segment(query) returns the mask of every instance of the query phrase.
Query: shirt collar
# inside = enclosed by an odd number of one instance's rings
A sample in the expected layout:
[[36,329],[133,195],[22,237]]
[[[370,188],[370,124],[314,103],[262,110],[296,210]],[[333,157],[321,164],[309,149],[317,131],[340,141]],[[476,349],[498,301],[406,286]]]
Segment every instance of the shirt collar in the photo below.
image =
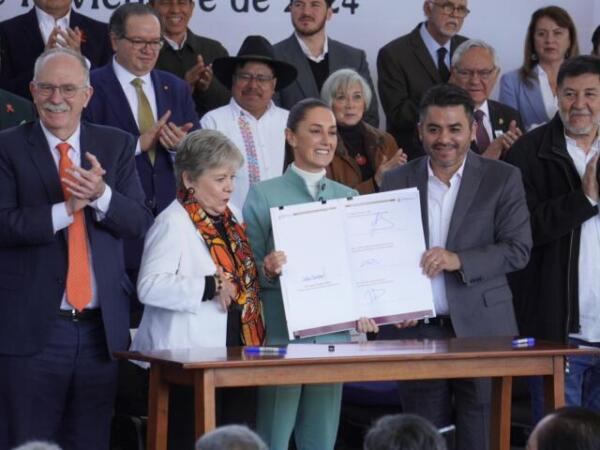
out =
[[[469,155],[467,151],[467,154],[464,159],[463,162],[456,172],[453,175],[450,180],[450,185],[453,186],[456,181],[460,181],[462,178],[466,161]],[[427,162],[428,177],[431,181],[432,178],[441,181],[434,173],[431,167],[430,162],[429,156]]]
[[[599,151],[600,151],[600,141],[598,133],[600,133],[600,128],[595,138],[590,147],[590,152],[593,154]],[[573,138],[569,136],[564,131],[565,142],[567,147],[581,149],[577,144],[576,140]]]
[[296,38],[302,51],[308,59],[312,60],[316,63],[319,63],[323,61],[328,52],[328,38],[326,34],[323,48],[323,52],[319,55],[315,56],[312,55],[308,47],[301,37],[295,32],[294,35]]
[[483,112],[485,118],[490,119],[489,111],[489,107],[488,102],[486,99],[480,106],[475,108],[475,111],[479,110]]
[[80,140],[80,123],[70,137],[64,141],[60,139],[50,132],[44,125],[40,120],[40,123],[42,130],[51,150],[55,150],[58,144],[64,142],[68,143],[75,152],[79,154]]
[[138,76],[130,72],[121,65],[120,65],[116,59],[116,55],[113,58],[113,67],[115,74],[121,85],[129,85],[133,79],[138,78],[142,79],[145,86],[151,86],[152,84],[150,73],[140,76]]
[[256,119],[253,115],[239,105],[232,96],[229,105],[233,112],[236,118],[241,115],[243,115],[251,120],[257,121],[262,120],[270,114],[273,109],[274,105],[273,101],[271,100],[267,107],[267,109],[260,119]]
[[163,35],[163,38],[165,41],[173,50],[178,51],[182,49],[186,45],[188,35],[187,30],[183,40],[182,41],[181,45],[167,37],[166,35]]
[[[427,28],[426,23],[428,22],[423,22],[420,27],[419,32],[420,30],[420,35],[428,51],[432,55],[437,55],[437,51],[441,47],[446,48],[448,56],[450,55],[451,45],[451,39],[445,45],[441,46],[431,35]],[[434,59],[437,65],[437,56]]]
[[69,25],[70,19],[70,13],[71,11],[70,8],[66,15],[56,20],[53,16],[47,13],[35,5],[35,11],[37,19],[39,24],[46,23],[50,23],[54,25],[58,25],[66,29]]

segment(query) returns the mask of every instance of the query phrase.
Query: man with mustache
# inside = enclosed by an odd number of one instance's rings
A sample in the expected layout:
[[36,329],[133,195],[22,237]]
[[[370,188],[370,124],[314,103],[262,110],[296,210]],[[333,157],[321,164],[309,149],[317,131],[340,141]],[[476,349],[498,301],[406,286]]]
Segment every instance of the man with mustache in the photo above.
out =
[[201,117],[208,111],[224,105],[230,100],[230,93],[220,82],[213,78],[212,63],[216,58],[229,56],[227,51],[220,42],[194,33],[187,27],[193,14],[195,5],[194,0],[150,0],[149,5],[156,11],[163,21],[165,43],[161,50],[157,61],[156,68],[170,72],[186,80],[191,87],[198,117]]
[[[534,244],[530,263],[525,269],[511,276],[511,286],[515,295],[515,308],[521,334],[556,341],[569,342],[579,345],[600,347],[600,233],[598,163],[600,152],[599,126],[600,120],[600,59],[592,56],[579,56],[565,61],[559,70],[557,80],[558,112],[550,122],[526,134],[516,142],[506,156],[506,161],[521,169],[531,215]],[[568,357],[565,379],[565,402],[571,406],[580,405],[600,412],[600,361],[596,356]]]
[[237,174],[236,185],[230,202],[241,210],[251,184],[281,175],[284,169],[285,143],[284,131],[287,123],[288,111],[277,106],[272,101],[274,94],[292,83],[296,77],[296,70],[292,65],[275,58],[272,45],[263,36],[248,36],[244,41],[236,57],[219,58],[214,61],[213,68],[216,77],[222,84],[231,89],[232,97],[228,105],[209,111],[201,120],[201,127],[220,131],[232,140],[244,155],[244,164]]
[[33,76],[33,68],[36,58],[46,49],[57,47],[67,47],[81,53],[93,68],[106,64],[112,55],[106,24],[80,14],[73,10],[73,0],[34,0],[35,6],[28,12],[0,23],[0,53],[2,60],[0,67],[0,87],[22,97],[30,99],[29,83]]
[[[381,189],[388,190],[417,187],[420,193],[423,224],[427,249],[419,262],[424,274],[431,279],[436,318],[400,324],[396,327],[385,327],[380,332],[381,339],[427,339],[480,336],[509,336],[518,334],[507,273],[523,268],[527,263],[532,242],[526,199],[519,171],[504,162],[482,157],[469,149],[476,132],[473,101],[467,92],[456,86],[443,84],[434,87],[425,93],[421,103],[418,129],[426,155],[385,173]],[[486,378],[400,382],[399,389],[403,411],[424,416],[439,428],[456,424],[456,450],[485,450],[490,448],[490,381]]]
[[[301,100],[305,98],[320,98],[320,92],[323,84],[330,74],[342,68],[349,68],[358,72],[369,83],[374,93],[373,84],[364,50],[359,49],[329,38],[326,32],[326,24],[333,17],[332,0],[290,0],[289,9],[294,32],[290,37],[278,43],[273,46],[277,58],[295,66],[298,72],[298,76],[292,84],[281,91],[276,99],[277,103],[288,110]],[[379,123],[378,102],[374,95],[371,104],[363,118],[370,124],[377,127]]]
[[117,363],[111,356],[112,352],[126,350],[129,342],[129,298],[134,288],[126,275],[122,255],[123,238],[142,238],[152,221],[152,216],[144,206],[144,194],[135,170],[133,138],[122,130],[81,122],[81,114],[93,94],[86,61],[79,53],[67,48],[54,48],[46,51],[37,59],[30,88],[40,119],[0,132],[0,299],[0,448],[8,449],[34,439],[57,442],[64,450],[105,450],[109,447],[110,429],[117,383]]
[[423,150],[417,138],[418,107],[421,97],[430,87],[441,82],[449,82],[451,58],[457,46],[467,38],[458,34],[469,12],[467,0],[424,0],[423,9],[427,20],[419,24],[413,31],[390,42],[380,49],[377,60],[378,82],[378,91],[386,117],[387,131],[394,136],[399,146],[404,149],[410,159],[423,155]]

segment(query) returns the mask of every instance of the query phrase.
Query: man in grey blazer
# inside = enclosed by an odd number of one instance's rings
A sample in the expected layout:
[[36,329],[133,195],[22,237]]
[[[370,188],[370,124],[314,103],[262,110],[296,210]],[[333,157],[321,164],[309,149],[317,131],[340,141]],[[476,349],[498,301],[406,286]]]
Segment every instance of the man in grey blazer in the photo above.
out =
[[[321,87],[329,75],[339,69],[348,68],[356,70],[369,84],[375,92],[364,50],[347,45],[329,38],[326,33],[326,24],[331,18],[333,14],[332,4],[334,0],[290,0],[289,9],[293,26],[295,31],[290,37],[274,45],[274,49],[276,58],[294,65],[299,73],[295,82],[281,91],[274,101],[280,106],[289,110],[299,101],[305,98],[320,98]],[[378,102],[375,94],[368,109],[365,113],[364,118],[368,123],[376,127],[379,125]]]
[[[532,242],[529,217],[524,190],[519,171],[503,162],[484,158],[469,150],[471,141],[475,136],[474,106],[470,95],[461,88],[451,85],[437,85],[424,94],[420,108],[419,134],[427,155],[386,173],[381,190],[417,187],[420,193],[423,224],[427,248],[420,262],[424,272],[431,280],[437,318],[401,324],[396,327],[388,327],[381,331],[381,339],[518,335],[510,288],[505,275],[527,265]],[[489,428],[490,385],[488,379],[463,380],[415,381],[399,384],[404,411],[423,415],[439,427],[456,424],[456,449],[461,450],[484,450],[489,448]]]
[[466,37],[458,35],[466,17],[470,11],[467,7],[467,0],[425,0],[423,4],[424,13],[427,19],[408,34],[393,40],[380,49],[377,59],[378,91],[386,117],[387,131],[394,136],[399,146],[407,153],[409,160],[423,155],[423,151],[416,136],[417,115],[419,102],[423,94],[431,87],[439,83],[448,81],[452,54],[459,44],[466,40]]

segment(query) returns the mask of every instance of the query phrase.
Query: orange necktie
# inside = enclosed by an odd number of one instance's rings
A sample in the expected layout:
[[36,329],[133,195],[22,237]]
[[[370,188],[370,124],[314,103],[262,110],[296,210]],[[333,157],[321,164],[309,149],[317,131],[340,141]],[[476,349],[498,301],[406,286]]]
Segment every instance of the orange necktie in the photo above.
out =
[[[92,298],[91,276],[89,262],[89,255],[85,223],[83,208],[73,214],[73,222],[68,228],[68,269],[66,291],[66,298],[69,304],[81,312],[90,302]],[[73,178],[66,171],[74,166],[67,153],[71,147],[69,143],[59,143],[56,147],[60,153],[59,168],[59,175],[61,179],[66,178]],[[65,184],[61,182],[64,196],[67,201],[71,195],[67,190]]]

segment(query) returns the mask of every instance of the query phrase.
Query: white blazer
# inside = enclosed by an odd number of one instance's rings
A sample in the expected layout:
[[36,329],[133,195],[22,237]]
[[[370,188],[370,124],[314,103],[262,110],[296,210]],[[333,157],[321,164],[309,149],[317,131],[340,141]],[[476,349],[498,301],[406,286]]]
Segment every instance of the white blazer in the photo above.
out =
[[[131,350],[184,349],[196,347],[225,347],[226,341],[227,313],[221,310],[217,301],[201,301],[205,287],[205,276],[214,274],[217,268],[211,258],[204,240],[193,224],[187,212],[176,199],[158,216],[146,236],[137,286],[137,290],[140,301],[145,305],[142,320],[133,340]],[[242,215],[232,210],[237,219]]]

